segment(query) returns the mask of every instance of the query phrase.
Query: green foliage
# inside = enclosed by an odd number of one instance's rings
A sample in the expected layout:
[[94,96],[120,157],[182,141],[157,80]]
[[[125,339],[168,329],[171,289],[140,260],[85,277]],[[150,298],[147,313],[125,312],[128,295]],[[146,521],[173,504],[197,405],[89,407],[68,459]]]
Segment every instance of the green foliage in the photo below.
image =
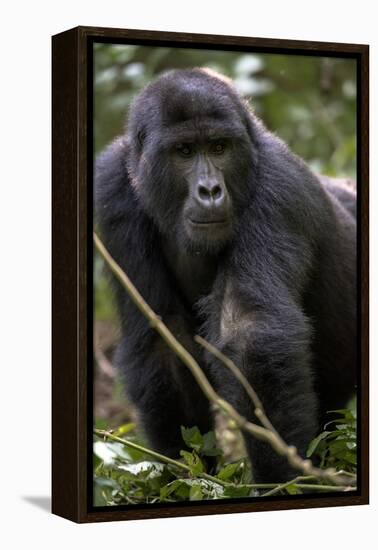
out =
[[266,54],[183,48],[150,47],[130,45],[96,44],[94,58],[95,80],[95,149],[98,153],[104,146],[123,130],[128,109],[135,95],[152,79],[166,70],[177,68],[208,67],[230,77],[241,94],[250,101],[253,108],[269,128],[285,140],[294,151],[305,159],[314,169],[330,175],[355,177],[356,163],[356,61],[352,59],[317,57],[282,54]]
[[[184,464],[190,467],[188,473],[175,466],[153,461],[150,456],[113,441],[104,441],[96,438],[94,444],[94,501],[96,506],[140,503],[171,502],[189,500],[216,499],[250,496],[255,493],[248,485],[251,481],[250,469],[247,461],[243,459],[221,467],[221,459],[218,473],[205,479],[202,474],[206,474],[206,457],[220,457],[221,451],[216,444],[215,434],[212,432],[202,435],[197,427],[189,428],[182,427],[183,442],[192,451],[184,450],[180,453]],[[128,424],[113,432],[118,435],[127,433],[129,441],[138,442],[136,436],[131,434],[134,425]]]
[[205,469],[203,464],[200,458],[197,454],[196,451],[189,452],[181,449],[180,454],[185,462],[190,468],[190,472],[193,477],[195,477],[204,472]]
[[325,430],[312,440],[308,448],[307,457],[310,458],[314,455],[320,458],[320,467],[324,468],[331,467],[348,472],[356,473],[357,461],[357,447],[356,416],[353,410],[347,409],[341,409],[329,412],[338,417],[327,422],[324,426]]
[[[257,487],[253,482],[249,461],[245,458],[225,464],[214,433],[201,434],[197,427],[186,428],[182,427],[183,446],[188,447],[180,451],[182,466],[154,461],[149,454],[114,441],[95,438],[94,447],[94,502],[96,506],[143,503],[172,502],[191,500],[206,500],[260,496],[264,494],[264,487]],[[356,413],[348,408],[330,412],[337,416],[325,424],[325,430],[310,443],[306,457],[313,458],[317,455],[320,459],[320,467],[325,468],[332,467],[351,474],[356,474],[357,452],[356,435]],[[292,482],[279,487],[279,494],[302,494],[304,489],[322,490],[322,485],[314,480],[311,485],[301,486],[300,482]],[[111,433],[123,437],[127,434],[127,440],[134,443],[142,444],[134,433],[135,425],[129,422]],[[211,456],[216,462],[216,471],[206,472]],[[267,484],[265,489],[277,487],[277,484]]]
[[181,427],[181,431],[183,440],[188,447],[193,449],[197,452],[202,456],[213,457],[220,456],[222,455],[222,451],[217,445],[215,434],[213,431],[211,431],[203,435],[200,432],[197,426],[190,428]]

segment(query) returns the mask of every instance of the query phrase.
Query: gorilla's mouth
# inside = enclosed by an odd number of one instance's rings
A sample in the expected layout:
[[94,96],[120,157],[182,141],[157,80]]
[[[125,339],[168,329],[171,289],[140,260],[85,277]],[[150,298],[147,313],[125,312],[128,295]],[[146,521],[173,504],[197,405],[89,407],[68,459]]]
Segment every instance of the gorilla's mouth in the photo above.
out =
[[[195,216],[195,217],[188,216],[186,218],[185,229],[190,242],[195,243],[196,247],[203,245],[204,249],[207,253],[210,249],[218,250],[231,238],[232,224],[231,217],[219,217],[215,218],[211,217],[205,218]],[[217,213],[218,217],[221,213]]]
[[189,220],[190,224],[196,227],[204,227],[218,225],[223,225],[228,223],[228,219],[210,220],[194,220],[189,218]]

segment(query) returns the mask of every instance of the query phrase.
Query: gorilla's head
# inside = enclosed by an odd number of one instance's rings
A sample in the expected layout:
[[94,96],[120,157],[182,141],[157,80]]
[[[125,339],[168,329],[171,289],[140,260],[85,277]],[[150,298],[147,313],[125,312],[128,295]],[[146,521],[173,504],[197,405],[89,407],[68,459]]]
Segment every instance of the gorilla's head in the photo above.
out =
[[256,165],[253,116],[246,105],[229,82],[223,77],[204,69],[170,71],[148,85],[136,99],[131,109],[127,130],[128,147],[129,153],[127,164],[132,183],[143,208],[156,223],[161,233],[170,238],[175,238],[178,244],[189,250],[218,251],[231,239],[239,213],[250,200],[254,172]]

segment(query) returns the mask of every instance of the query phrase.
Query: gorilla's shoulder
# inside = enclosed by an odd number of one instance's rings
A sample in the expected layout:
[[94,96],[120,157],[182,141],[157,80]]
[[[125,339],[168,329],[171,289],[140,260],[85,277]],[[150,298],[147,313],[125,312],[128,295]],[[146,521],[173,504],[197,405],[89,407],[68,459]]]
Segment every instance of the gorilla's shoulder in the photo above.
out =
[[95,167],[94,198],[96,217],[101,220],[110,218],[123,217],[126,211],[134,206],[134,194],[131,188],[130,182],[126,166],[126,160],[128,148],[127,138],[123,137],[119,137],[112,142],[96,159]]
[[126,138],[121,136],[117,138],[100,153],[96,159],[95,168],[96,179],[95,184],[96,188],[109,183],[109,179],[114,182],[122,179],[122,175],[126,175],[125,164],[127,149],[127,142]]

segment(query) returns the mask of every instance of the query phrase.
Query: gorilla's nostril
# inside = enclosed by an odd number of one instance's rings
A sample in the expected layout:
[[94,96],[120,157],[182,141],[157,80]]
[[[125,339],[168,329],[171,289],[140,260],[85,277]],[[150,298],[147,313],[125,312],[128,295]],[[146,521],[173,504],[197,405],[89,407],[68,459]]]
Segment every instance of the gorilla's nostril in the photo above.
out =
[[203,185],[200,184],[198,187],[198,191],[199,197],[203,200],[208,200],[211,196],[211,192],[209,192],[208,188]]
[[200,183],[197,188],[198,197],[201,201],[209,203],[213,201],[219,201],[223,197],[223,193],[222,188],[219,184],[204,184]]
[[222,190],[220,186],[219,185],[215,185],[212,189],[211,192],[212,198],[215,200],[220,199],[222,196]]

